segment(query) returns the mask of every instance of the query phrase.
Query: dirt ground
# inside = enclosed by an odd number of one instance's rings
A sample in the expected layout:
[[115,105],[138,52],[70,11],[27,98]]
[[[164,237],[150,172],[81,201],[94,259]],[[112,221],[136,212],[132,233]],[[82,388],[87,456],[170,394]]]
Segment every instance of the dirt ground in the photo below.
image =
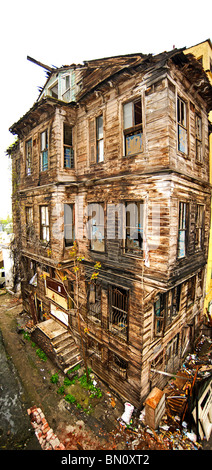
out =
[[[120,429],[117,419],[124,412],[124,405],[96,376],[95,379],[103,394],[101,398],[94,400],[94,406],[90,414],[86,413],[82,409],[78,409],[75,404],[67,403],[62,396],[57,393],[58,387],[63,384],[64,376],[52,362],[48,358],[44,362],[36,353],[36,348],[32,346],[31,341],[25,339],[22,333],[20,333],[20,328],[26,320],[22,314],[22,302],[16,297],[7,293],[0,295],[0,327],[7,356],[7,358],[15,369],[21,385],[22,391],[20,395],[21,405],[27,415],[27,409],[35,405],[41,408],[51,428],[65,446],[67,450],[72,449],[94,450],[99,449],[126,449],[126,438]],[[20,431],[23,435],[23,439],[19,436],[19,446],[25,448],[38,448],[38,444],[34,441],[29,444],[29,438],[25,436],[24,432],[20,428]],[[11,447],[11,432],[9,428],[8,433],[8,442],[1,446],[6,449]],[[59,381],[57,384],[51,383],[51,376],[57,372],[59,376]]]

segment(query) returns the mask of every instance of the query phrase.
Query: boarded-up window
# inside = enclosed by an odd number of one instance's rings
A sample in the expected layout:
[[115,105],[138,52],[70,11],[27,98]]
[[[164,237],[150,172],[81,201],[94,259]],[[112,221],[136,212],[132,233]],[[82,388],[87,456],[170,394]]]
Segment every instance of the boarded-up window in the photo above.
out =
[[101,285],[98,283],[91,283],[89,284],[88,295],[88,314],[91,319],[98,322],[101,321]]
[[75,218],[74,209],[74,204],[64,204],[64,237],[65,245],[66,247],[71,246],[73,245],[75,238],[75,223],[74,216]]
[[203,160],[202,142],[202,120],[200,116],[198,115],[196,115],[195,123],[196,125],[196,160],[201,163]]
[[177,99],[177,113],[178,133],[178,150],[183,153],[186,154],[188,153],[187,136],[187,109],[186,104],[179,96]]
[[124,137],[125,150],[125,156],[134,155],[143,151],[143,140],[142,117],[142,109],[141,98],[137,99],[137,100],[124,104],[123,109]]
[[109,292],[109,305],[110,309],[109,316],[109,330],[114,334],[123,338],[124,339],[128,339],[128,291],[120,287],[111,286]]
[[33,241],[32,240],[32,238],[34,229],[33,224],[33,207],[26,207],[26,234],[27,242]]
[[110,368],[114,371],[121,377],[125,379],[127,378],[127,368],[128,366],[127,361],[122,358],[113,352],[111,351],[109,351],[109,368]]

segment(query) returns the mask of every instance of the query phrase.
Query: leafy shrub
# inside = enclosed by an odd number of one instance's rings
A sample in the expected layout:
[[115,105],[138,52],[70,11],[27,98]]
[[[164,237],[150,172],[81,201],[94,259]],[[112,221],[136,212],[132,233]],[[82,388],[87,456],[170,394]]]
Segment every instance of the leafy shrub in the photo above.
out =
[[36,353],[41,360],[46,361],[47,359],[47,357],[43,350],[39,348],[36,350]]
[[50,379],[51,383],[53,383],[57,384],[59,380],[59,378],[58,373],[56,373],[52,375]]
[[57,392],[59,395],[63,395],[64,393],[65,388],[66,387],[62,386],[58,388]]
[[72,395],[71,394],[67,394],[65,398],[66,401],[70,403],[75,403],[76,402],[76,398]]

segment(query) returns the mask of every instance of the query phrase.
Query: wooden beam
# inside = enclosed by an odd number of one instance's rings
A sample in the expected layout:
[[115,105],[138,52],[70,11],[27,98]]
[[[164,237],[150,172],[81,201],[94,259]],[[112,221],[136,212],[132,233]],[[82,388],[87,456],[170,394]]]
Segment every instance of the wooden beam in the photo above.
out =
[[38,61],[29,56],[27,56],[27,60],[28,60],[37,65],[45,69],[46,70],[50,71],[48,72],[53,72],[54,70],[55,69]]

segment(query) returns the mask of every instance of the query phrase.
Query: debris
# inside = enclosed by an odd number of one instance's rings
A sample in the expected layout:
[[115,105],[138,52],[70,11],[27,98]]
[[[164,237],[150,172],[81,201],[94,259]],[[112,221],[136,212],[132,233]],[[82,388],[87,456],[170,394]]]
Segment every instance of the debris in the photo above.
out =
[[134,406],[132,405],[128,402],[126,402],[125,405],[125,410],[121,417],[121,421],[122,420],[127,424],[129,425],[130,423],[131,417],[134,410]]

